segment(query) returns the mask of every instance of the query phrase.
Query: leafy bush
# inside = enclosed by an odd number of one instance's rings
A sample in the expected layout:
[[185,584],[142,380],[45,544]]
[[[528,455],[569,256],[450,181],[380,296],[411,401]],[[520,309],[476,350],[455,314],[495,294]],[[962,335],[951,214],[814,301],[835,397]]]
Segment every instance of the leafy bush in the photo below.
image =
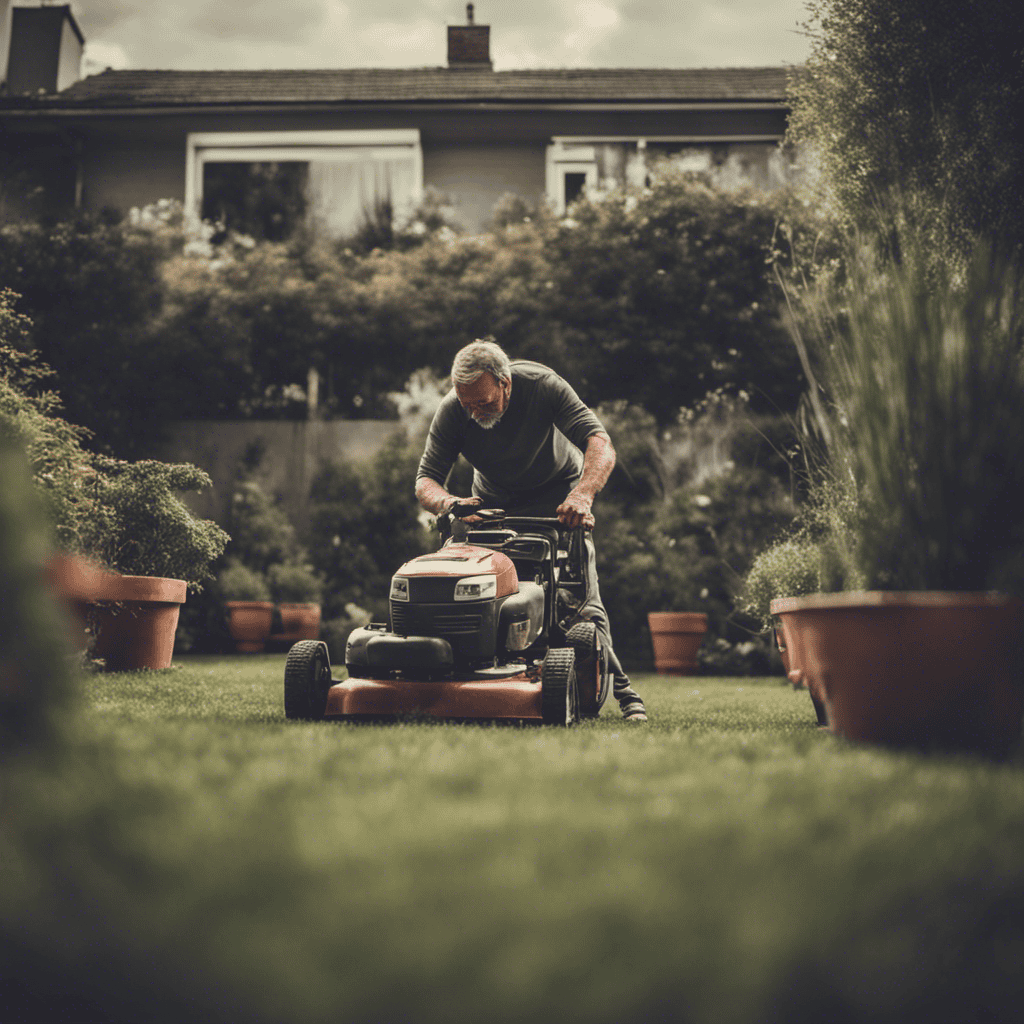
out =
[[[609,616],[618,653],[632,663],[649,664],[652,656],[646,613],[657,610],[703,611],[709,615],[708,649],[715,648],[717,669],[732,671],[732,665],[754,670],[764,662],[763,645],[750,634],[758,623],[735,619],[734,609],[743,578],[757,551],[791,526],[796,510],[789,493],[775,473],[756,464],[752,452],[746,450],[744,463],[725,461],[712,473],[700,480],[672,449],[685,445],[688,434],[700,434],[700,424],[681,424],[667,439],[658,436],[652,417],[642,411],[619,403],[597,409],[615,444],[619,461],[613,477],[594,505],[597,522],[595,531],[601,591]],[[737,645],[754,642],[756,650],[736,650]],[[737,455],[744,447],[735,441]]]
[[821,182],[839,214],[854,223],[874,222],[877,206],[894,187],[913,197],[919,227],[928,233],[934,250],[966,252],[977,235],[999,236],[1016,247],[1024,235],[1024,137],[1015,129],[1024,97],[1024,81],[1020,64],[1024,32],[1017,5],[1008,0],[845,0],[818,0],[810,5],[811,54],[791,93],[790,137],[814,146],[821,169]]
[[268,578],[272,599],[277,603],[320,603],[323,591],[323,580],[307,565],[295,563],[293,564],[276,564],[271,566],[268,572]]
[[681,406],[691,406],[722,385],[752,394],[759,408],[792,407],[801,388],[800,367],[780,321],[765,262],[783,204],[793,224],[798,211],[786,198],[717,190],[688,175],[666,170],[641,192],[622,191],[573,204],[570,217],[549,226],[543,251],[551,272],[550,316],[555,325],[565,369],[589,403],[623,399],[643,407],[663,425],[673,422]]
[[227,601],[240,601],[269,602],[271,598],[270,588],[265,575],[253,569],[234,558],[229,558],[216,577],[216,589],[220,599]]
[[265,575],[274,564],[293,563],[302,560],[303,550],[297,538],[295,529],[282,506],[270,496],[254,478],[244,478],[239,480],[233,492],[228,517],[228,524],[232,539],[226,554]]
[[324,606],[326,618],[346,617],[349,604],[369,610],[375,621],[386,621],[391,577],[400,564],[437,546],[437,535],[427,530],[414,492],[415,476],[423,445],[400,434],[390,440],[372,462],[365,466],[342,462],[324,466],[312,484],[308,551],[314,568],[326,581]]
[[821,552],[820,546],[807,540],[787,539],[768,548],[756,556],[747,575],[739,603],[742,610],[757,618],[766,630],[771,624],[770,605],[772,600],[782,597],[795,597],[822,591]]
[[[177,493],[211,486],[209,476],[190,464],[170,465],[152,460],[130,463],[89,452],[82,446],[89,433],[57,416],[61,404],[55,394],[42,388],[53,373],[43,363],[12,348],[0,334],[0,428],[23,445],[56,542],[64,550],[88,556],[111,570],[130,575],[166,576],[186,580],[193,591],[199,590],[229,538],[214,522],[194,517]],[[16,336],[29,327],[12,309],[13,299],[10,293],[0,293],[0,332]]]
[[133,463],[97,456],[92,461],[93,471],[86,473],[81,483],[82,501],[96,509],[99,514],[85,517],[78,523],[78,548],[113,570],[129,575],[160,576],[187,580],[193,591],[200,589],[202,581],[213,578],[209,568],[221,554],[230,536],[213,521],[196,519],[179,496],[180,492],[198,491],[212,485],[209,475],[191,464],[172,465],[148,459]]
[[19,746],[48,742],[57,736],[59,714],[73,699],[73,673],[66,640],[67,625],[60,617],[51,596],[44,591],[42,565],[51,540],[45,530],[46,516],[40,504],[19,439],[9,430],[7,421],[0,417],[0,623],[0,760],[6,760]]
[[87,216],[49,227],[25,223],[0,226],[0,288],[10,288],[21,296],[20,309],[31,321],[29,339],[17,342],[20,349],[30,344],[41,360],[54,369],[69,420],[90,429],[103,445],[123,455],[137,454],[163,420],[174,415],[175,392],[162,375],[162,352],[151,343],[150,327],[163,302],[159,266],[165,252],[160,241],[147,232],[137,232]]

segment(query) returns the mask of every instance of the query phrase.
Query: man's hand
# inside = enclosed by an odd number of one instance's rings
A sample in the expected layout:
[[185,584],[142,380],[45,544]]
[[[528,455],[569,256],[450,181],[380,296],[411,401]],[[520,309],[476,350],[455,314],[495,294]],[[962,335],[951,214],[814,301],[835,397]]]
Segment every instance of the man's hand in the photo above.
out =
[[585,526],[593,528],[595,521],[592,511],[593,498],[578,489],[573,488],[556,511],[557,518],[566,526],[573,527]]
[[[447,507],[443,510],[449,513],[456,503],[461,506],[477,506],[483,504],[483,499],[477,496],[471,496],[469,497],[454,497],[452,501],[447,503]],[[478,523],[484,521],[480,516],[464,514],[458,517],[462,521],[468,523]]]

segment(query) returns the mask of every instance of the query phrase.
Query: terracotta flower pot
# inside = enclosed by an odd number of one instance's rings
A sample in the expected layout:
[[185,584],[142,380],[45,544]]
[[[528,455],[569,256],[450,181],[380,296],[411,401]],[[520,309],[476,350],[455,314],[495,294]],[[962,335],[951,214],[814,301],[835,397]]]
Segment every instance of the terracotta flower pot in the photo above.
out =
[[777,645],[785,672],[794,689],[808,689],[818,724],[824,727],[828,726],[827,714],[823,698],[820,692],[812,687],[813,681],[806,679],[800,665],[803,659],[802,638],[800,631],[794,628],[792,621],[783,619],[774,631]]
[[791,665],[790,678],[797,674],[824,707],[830,729],[848,739],[893,745],[967,750],[1000,756],[1010,751],[1020,738],[1024,703],[1024,685],[1014,672],[1024,628],[1024,603],[1001,595],[977,593],[912,592],[859,592],[778,599],[771,603],[771,613],[780,618]]
[[263,650],[271,631],[274,606],[272,602],[258,601],[226,601],[225,605],[228,611],[228,626],[230,634],[235,641],[237,650],[246,653],[255,653]]
[[320,637],[321,605],[314,603],[279,603],[277,607],[281,617],[282,629],[280,633],[273,634],[271,639],[278,641],[295,642],[306,639],[316,640]]
[[703,613],[679,612],[649,612],[648,619],[654,653],[656,671],[661,674],[686,675],[694,673],[697,667],[696,654],[707,631],[708,617]]
[[104,573],[93,590],[88,616],[95,637],[94,654],[104,660],[107,672],[143,669],[164,669],[170,667],[181,604],[185,602],[187,585],[183,580],[143,576],[122,576]]

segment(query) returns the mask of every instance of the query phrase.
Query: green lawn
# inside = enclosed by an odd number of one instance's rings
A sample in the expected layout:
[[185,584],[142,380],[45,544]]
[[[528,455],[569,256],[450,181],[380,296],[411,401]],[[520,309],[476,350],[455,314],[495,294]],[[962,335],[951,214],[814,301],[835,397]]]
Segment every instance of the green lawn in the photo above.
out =
[[573,729],[415,724],[363,726],[285,722],[282,707],[283,656],[182,658],[168,672],[89,677],[69,748],[59,757],[28,760],[8,771],[0,910],[29,974],[44,960],[91,992],[91,1003],[125,1019],[214,1019],[296,1022],[693,1021],[1003,1019],[1024,997],[1024,759],[1000,763],[854,747],[816,728],[809,698],[775,680],[635,677],[652,715],[649,725],[626,725],[612,713]]

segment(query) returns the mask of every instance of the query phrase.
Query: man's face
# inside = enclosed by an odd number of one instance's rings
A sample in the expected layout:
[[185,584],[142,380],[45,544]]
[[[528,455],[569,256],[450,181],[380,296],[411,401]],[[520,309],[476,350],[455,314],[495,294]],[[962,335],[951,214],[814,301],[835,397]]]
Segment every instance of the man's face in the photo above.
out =
[[456,394],[460,403],[478,425],[485,429],[490,429],[499,421],[507,408],[512,382],[496,378],[488,372],[484,372],[470,384],[455,384]]

